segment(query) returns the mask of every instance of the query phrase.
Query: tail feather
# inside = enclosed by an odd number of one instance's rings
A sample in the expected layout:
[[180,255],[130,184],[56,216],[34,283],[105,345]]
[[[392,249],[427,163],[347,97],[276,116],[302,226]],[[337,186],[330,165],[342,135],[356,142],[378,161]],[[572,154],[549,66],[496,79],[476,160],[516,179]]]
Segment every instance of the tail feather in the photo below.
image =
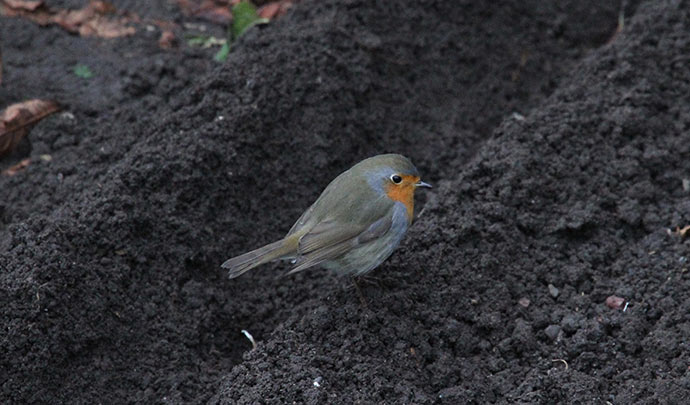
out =
[[279,240],[279,241],[272,243],[241,255],[227,260],[220,267],[228,269],[228,278],[235,278],[258,266],[283,257],[289,254],[285,240]]

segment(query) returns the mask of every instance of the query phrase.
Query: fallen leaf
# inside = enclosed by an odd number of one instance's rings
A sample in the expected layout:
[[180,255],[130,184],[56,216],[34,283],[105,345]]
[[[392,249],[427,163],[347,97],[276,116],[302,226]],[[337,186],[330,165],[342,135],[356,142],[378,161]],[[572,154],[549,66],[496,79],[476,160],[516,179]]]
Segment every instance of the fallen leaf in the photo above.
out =
[[9,17],[24,17],[41,25],[47,25],[51,23],[52,13],[42,1],[29,1],[7,0],[0,0],[0,14]]
[[625,303],[625,299],[614,295],[613,295],[606,298],[606,304],[609,308],[614,309],[620,309],[623,305]]
[[257,13],[260,17],[269,19],[273,19],[284,15],[293,4],[293,0],[281,0],[268,3],[264,5],[258,9]]
[[23,137],[27,135],[31,129],[32,125],[49,115],[59,111],[60,108],[58,104],[52,101],[35,99],[11,105],[0,113],[0,157],[13,149]]
[[161,35],[158,41],[159,46],[164,49],[168,49],[172,48],[175,44],[176,42],[176,38],[174,33],[170,30],[165,30],[161,32]]
[[109,3],[102,1],[91,0],[85,8],[78,10],[61,10],[55,17],[54,22],[71,32],[77,32],[83,36],[96,36],[104,38],[113,38],[130,35],[136,32],[135,28],[127,25],[130,21],[125,17],[112,17],[117,10]]
[[169,49],[177,45],[178,41],[175,31],[180,27],[177,24],[167,21],[153,19],[148,21],[148,23],[159,28],[161,32],[158,42],[159,46],[164,49]]
[[689,225],[682,228],[676,227],[675,233],[681,237],[681,238],[685,238],[690,230],[690,225]]
[[38,8],[43,5],[43,1],[33,1],[11,0],[5,0],[1,3],[5,3],[7,6],[17,10],[34,11]]
[[197,17],[215,23],[222,25],[227,25],[232,19],[232,15],[230,11],[230,7],[234,2],[227,0],[204,0],[200,3],[187,0],[178,0],[177,2],[183,13],[188,16]]
[[115,38],[134,34],[137,30],[128,24],[133,20],[123,16],[115,16],[117,10],[113,5],[105,1],[91,0],[84,8],[76,10],[54,10],[45,5],[43,1],[0,0],[0,14],[10,17],[24,17],[43,26],[54,24],[61,27],[69,32],[78,34],[82,36],[95,36],[105,38]]
[[2,175],[10,176],[14,176],[15,175],[19,172],[24,169],[30,164],[31,160],[30,158],[25,158],[18,163],[2,171]]

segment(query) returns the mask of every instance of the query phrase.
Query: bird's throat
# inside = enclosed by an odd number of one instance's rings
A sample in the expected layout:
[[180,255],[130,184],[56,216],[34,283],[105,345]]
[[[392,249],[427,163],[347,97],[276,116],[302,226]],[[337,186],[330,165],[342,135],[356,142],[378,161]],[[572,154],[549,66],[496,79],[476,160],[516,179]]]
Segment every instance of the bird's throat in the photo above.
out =
[[408,221],[412,221],[413,216],[414,212],[414,184],[408,184],[410,185],[405,184],[400,186],[392,185],[387,188],[386,193],[392,200],[400,202],[404,204],[407,210]]

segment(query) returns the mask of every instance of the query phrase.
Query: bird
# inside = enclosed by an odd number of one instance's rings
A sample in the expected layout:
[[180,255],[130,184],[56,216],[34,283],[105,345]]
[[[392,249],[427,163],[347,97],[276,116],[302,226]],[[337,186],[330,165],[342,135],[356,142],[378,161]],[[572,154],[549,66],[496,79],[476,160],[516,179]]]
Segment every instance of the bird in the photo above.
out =
[[397,154],[382,154],[365,159],[339,175],[327,186],[318,198],[296,221],[284,238],[254,250],[226,260],[220,267],[227,269],[229,278],[235,278],[261,265],[278,260],[289,260],[293,266],[287,274],[293,274],[318,265],[340,275],[361,276],[377,267],[390,256],[398,246],[413,221],[415,189],[432,187],[421,180],[418,170],[407,157]]

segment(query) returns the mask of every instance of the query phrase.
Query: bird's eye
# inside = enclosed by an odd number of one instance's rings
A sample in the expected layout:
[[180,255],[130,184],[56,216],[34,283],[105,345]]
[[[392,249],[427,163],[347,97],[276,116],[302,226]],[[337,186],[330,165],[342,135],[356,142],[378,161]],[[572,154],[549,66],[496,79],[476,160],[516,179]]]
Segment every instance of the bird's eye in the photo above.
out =
[[392,182],[396,184],[400,184],[402,181],[402,177],[396,174],[395,174],[390,177],[390,178]]

